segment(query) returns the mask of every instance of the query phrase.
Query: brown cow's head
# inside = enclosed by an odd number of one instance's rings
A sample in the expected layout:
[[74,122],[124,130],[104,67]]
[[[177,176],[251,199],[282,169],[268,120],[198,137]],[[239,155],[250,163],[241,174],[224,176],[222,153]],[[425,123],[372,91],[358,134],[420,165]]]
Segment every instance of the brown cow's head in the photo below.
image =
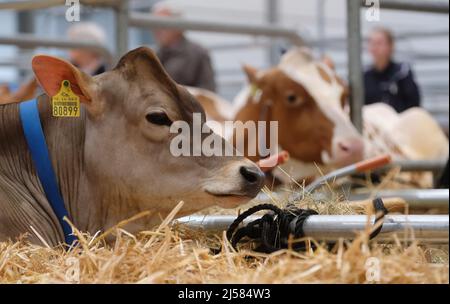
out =
[[294,49],[286,54],[278,66],[266,71],[258,71],[254,68],[246,66],[244,68],[252,88],[247,90],[246,103],[237,114],[236,120],[266,120],[279,121],[279,143],[281,147],[289,152],[291,156],[302,162],[341,166],[361,160],[363,156],[363,140],[351,123],[344,109],[347,92],[342,82],[330,68],[321,62],[315,62],[309,52],[303,49]]
[[[125,55],[114,70],[95,77],[90,77],[63,60],[46,56],[36,56],[33,61],[33,67],[39,82],[49,96],[54,96],[59,90],[62,80],[66,79],[71,82],[73,91],[80,97],[86,111],[86,130],[84,152],[84,164],[88,180],[98,186],[98,190],[118,195],[130,205],[126,208],[149,209],[164,213],[169,211],[181,200],[185,201],[184,213],[199,210],[217,203],[222,206],[231,207],[246,201],[255,196],[260,191],[263,181],[263,174],[255,164],[242,157],[173,156],[170,150],[171,141],[177,135],[170,132],[171,125],[176,121],[183,121],[193,125],[193,113],[201,113],[204,122],[204,111],[196,100],[182,87],[176,84],[167,74],[153,52],[147,48],[139,48]],[[225,141],[217,135],[213,135],[225,146]]]

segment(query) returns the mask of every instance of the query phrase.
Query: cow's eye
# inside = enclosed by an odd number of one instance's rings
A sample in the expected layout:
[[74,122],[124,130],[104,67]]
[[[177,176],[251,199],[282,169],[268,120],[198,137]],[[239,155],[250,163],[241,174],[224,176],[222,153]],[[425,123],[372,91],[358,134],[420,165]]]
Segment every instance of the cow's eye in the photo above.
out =
[[172,122],[169,118],[165,112],[161,111],[155,111],[157,112],[148,113],[146,116],[147,121],[153,124],[161,126],[169,126],[169,128],[172,124]]
[[287,100],[289,104],[293,105],[297,103],[298,98],[297,97],[295,94],[291,94],[287,96]]

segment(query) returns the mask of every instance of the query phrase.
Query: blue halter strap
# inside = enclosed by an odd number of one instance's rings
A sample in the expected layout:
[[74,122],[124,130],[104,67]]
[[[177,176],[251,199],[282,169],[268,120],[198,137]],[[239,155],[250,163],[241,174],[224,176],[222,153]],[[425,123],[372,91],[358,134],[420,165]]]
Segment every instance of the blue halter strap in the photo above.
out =
[[19,105],[20,117],[26,141],[39,179],[41,183],[48,201],[59,221],[65,236],[65,240],[66,244],[71,245],[76,239],[76,237],[72,235],[72,230],[69,224],[64,219],[64,217],[69,218],[58,184],[56,176],[50,157],[44,133],[41,124],[37,99],[25,102],[24,102]]

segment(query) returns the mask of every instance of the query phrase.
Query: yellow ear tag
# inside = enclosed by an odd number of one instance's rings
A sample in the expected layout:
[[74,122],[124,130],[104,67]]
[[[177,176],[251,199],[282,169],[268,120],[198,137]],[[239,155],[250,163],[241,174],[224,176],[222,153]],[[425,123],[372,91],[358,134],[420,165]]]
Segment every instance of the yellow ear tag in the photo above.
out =
[[255,96],[258,90],[258,88],[255,84],[251,84],[250,92],[250,96],[253,97]]
[[262,100],[261,99],[263,92],[259,87],[253,84],[252,83],[250,90],[250,96],[252,97],[253,103],[258,103]]
[[61,86],[60,91],[56,95],[52,97],[52,112],[54,117],[80,117],[80,98],[72,91],[70,81],[67,80],[63,80]]

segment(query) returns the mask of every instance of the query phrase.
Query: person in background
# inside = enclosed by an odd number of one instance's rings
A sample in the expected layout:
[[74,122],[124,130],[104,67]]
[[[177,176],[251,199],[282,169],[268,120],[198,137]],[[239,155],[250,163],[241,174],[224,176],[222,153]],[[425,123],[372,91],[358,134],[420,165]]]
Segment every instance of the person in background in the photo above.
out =
[[[85,73],[94,76],[106,72],[106,65],[101,53],[95,51],[81,48],[82,49],[71,49],[68,54],[69,56],[69,61]],[[68,38],[72,41],[78,41],[94,43],[101,45],[106,46],[106,35],[102,28],[94,23],[86,22],[78,23],[70,27],[67,33]]]
[[395,40],[393,34],[388,30],[384,28],[377,28],[370,33],[368,49],[373,60],[373,65],[366,71],[364,76],[365,88],[365,103],[369,104],[381,102],[386,103],[393,107],[399,113],[404,111],[412,107],[419,107],[421,99],[418,86],[415,81],[413,73],[409,65],[405,63],[398,63],[393,60],[393,56],[395,48]]
[[[73,49],[68,52],[69,57],[69,61],[84,72],[92,76],[98,75],[106,71],[106,66],[103,59],[102,54],[92,50],[84,49]],[[13,92],[6,86],[0,86],[0,104],[20,102],[31,99],[43,93],[36,80],[33,75],[31,79],[21,85],[17,91]],[[101,45],[106,45],[106,34],[100,27],[93,23],[79,23],[69,28],[67,35],[70,40],[75,41],[79,41],[95,43]]]
[[[162,64],[172,78],[178,83],[182,85],[196,87],[206,89],[212,91],[216,91],[216,86],[214,72],[208,51],[201,46],[187,39],[182,31],[170,29],[158,29],[153,31],[154,36],[159,48],[157,54]],[[169,6],[163,2],[161,2],[152,7],[152,12],[155,16],[164,17],[182,17],[181,12]]]

